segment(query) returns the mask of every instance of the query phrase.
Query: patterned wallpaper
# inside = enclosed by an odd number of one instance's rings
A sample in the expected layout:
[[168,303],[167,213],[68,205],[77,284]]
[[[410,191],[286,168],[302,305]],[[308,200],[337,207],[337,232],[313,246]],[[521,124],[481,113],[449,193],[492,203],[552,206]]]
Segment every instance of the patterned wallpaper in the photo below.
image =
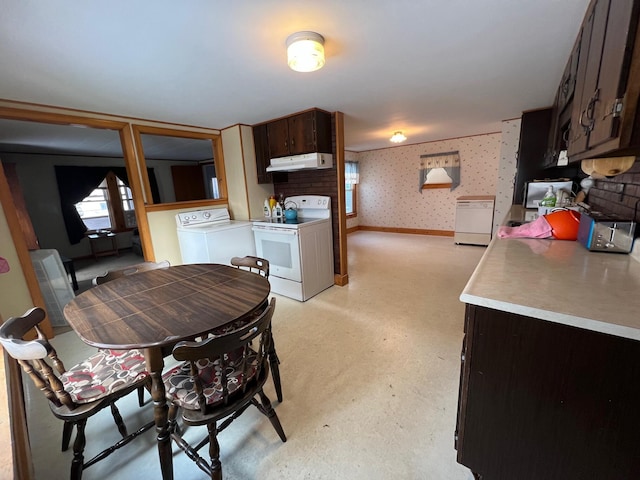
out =
[[[455,220],[455,202],[457,197],[465,195],[496,195],[496,181],[501,149],[501,133],[486,134],[363,152],[356,154],[360,164],[360,176],[358,214],[357,224],[361,226],[391,228],[406,228],[424,230],[453,231]],[[420,155],[452,151],[459,150],[461,163],[460,176],[460,184],[455,190],[443,189],[430,189],[419,192],[419,179]]]
[[516,119],[502,121],[502,129],[501,142],[496,194],[496,202],[494,212],[494,225],[493,230],[494,234],[506,216],[513,202],[513,192],[516,170],[517,158],[517,154],[519,146],[521,119]]

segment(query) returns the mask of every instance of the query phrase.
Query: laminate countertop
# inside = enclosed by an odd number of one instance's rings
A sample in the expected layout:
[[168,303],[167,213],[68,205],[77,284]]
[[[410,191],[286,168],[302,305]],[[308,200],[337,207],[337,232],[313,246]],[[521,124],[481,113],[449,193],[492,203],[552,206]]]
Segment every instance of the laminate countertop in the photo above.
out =
[[[578,242],[547,239],[499,238],[495,235],[460,296],[462,302],[627,338],[640,340],[640,242],[636,242],[633,254],[621,254],[589,251]],[[513,206],[505,221],[523,219],[525,210],[519,206]]]

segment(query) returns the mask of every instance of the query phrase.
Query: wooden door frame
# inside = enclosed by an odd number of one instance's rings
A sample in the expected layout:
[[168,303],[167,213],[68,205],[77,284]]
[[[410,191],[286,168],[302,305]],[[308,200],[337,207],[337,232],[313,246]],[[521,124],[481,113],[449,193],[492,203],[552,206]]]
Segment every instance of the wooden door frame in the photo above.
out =
[[[14,478],[33,479],[33,465],[28,433],[24,395],[20,369],[15,361],[2,352],[5,357],[6,379],[9,414],[11,419],[10,425]],[[25,110],[0,106],[0,118],[63,125],[80,125],[119,131],[127,173],[131,181],[131,189],[141,193],[140,177],[137,173],[137,166],[128,123],[120,121],[114,121],[55,113],[45,111]],[[44,300],[21,228],[2,164],[0,162],[0,202],[4,211],[12,238],[33,305],[45,305]],[[52,338],[55,334],[48,318],[41,324],[46,335]],[[140,212],[144,211],[144,202],[141,194],[137,194],[139,204],[134,201],[136,208],[140,207]]]

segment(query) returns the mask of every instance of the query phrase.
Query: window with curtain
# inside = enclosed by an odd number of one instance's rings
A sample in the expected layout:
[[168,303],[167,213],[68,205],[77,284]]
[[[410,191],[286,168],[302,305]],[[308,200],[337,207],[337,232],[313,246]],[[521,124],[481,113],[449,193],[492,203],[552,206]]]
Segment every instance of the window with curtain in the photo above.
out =
[[441,188],[448,188],[452,191],[460,184],[460,158],[458,150],[440,153],[420,155],[419,186],[419,190],[422,194],[422,189]]
[[135,217],[131,190],[124,182],[110,171],[100,185],[81,201],[75,204],[76,209],[86,227],[90,231],[113,229],[121,229],[135,227],[127,221]]
[[[84,237],[89,228],[84,222],[76,205],[91,196],[100,186],[110,173],[121,180],[125,187],[130,187],[125,167],[92,167],[70,166],[54,166],[60,198],[61,211],[67,232],[70,244],[78,244]],[[147,168],[152,195],[155,202],[159,200],[159,190],[152,168]],[[117,198],[117,192],[111,198]]]
[[359,182],[359,167],[357,162],[346,161],[345,164],[345,192],[346,214],[349,216],[353,216],[357,215],[357,186]]

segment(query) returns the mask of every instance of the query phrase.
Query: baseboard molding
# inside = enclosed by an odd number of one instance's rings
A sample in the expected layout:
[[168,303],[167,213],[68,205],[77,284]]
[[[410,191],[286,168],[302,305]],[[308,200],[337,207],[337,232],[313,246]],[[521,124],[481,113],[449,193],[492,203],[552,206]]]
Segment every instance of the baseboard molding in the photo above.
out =
[[454,237],[454,231],[444,230],[419,229],[411,228],[384,227],[368,226],[360,225],[347,230],[347,234],[357,230],[395,233],[414,234],[435,236]]
[[334,274],[334,284],[339,286],[343,286],[348,284],[349,281],[348,274]]
[[358,230],[359,230],[359,226],[354,226],[356,227],[347,228],[346,233],[349,234],[354,232]]

